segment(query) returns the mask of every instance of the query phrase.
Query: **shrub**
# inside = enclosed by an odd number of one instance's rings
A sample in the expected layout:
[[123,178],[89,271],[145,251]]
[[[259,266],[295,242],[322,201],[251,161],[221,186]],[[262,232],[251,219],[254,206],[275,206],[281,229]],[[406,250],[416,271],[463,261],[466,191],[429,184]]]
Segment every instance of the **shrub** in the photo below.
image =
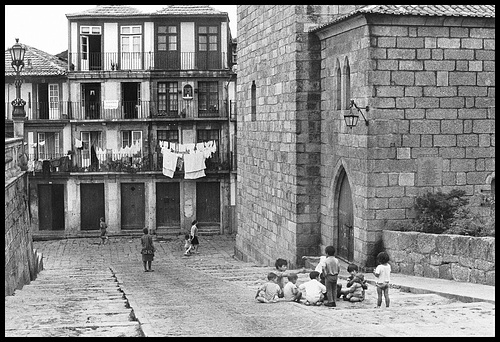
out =
[[417,214],[415,219],[411,220],[399,221],[389,224],[388,229],[400,231],[412,231],[439,234],[450,234],[474,236],[478,237],[485,236],[495,236],[495,199],[489,194],[481,201],[490,207],[490,215],[485,217],[480,215],[469,203],[467,199],[462,198],[466,192],[459,190],[453,190],[447,194],[440,192],[434,194],[429,192],[422,196],[416,197],[414,208]]
[[416,221],[421,225],[422,232],[439,234],[450,228],[451,222],[454,218],[458,209],[469,203],[468,200],[463,198],[465,191],[454,189],[447,194],[441,192],[433,193],[429,192],[422,196],[416,198],[416,201],[414,207],[417,213]]

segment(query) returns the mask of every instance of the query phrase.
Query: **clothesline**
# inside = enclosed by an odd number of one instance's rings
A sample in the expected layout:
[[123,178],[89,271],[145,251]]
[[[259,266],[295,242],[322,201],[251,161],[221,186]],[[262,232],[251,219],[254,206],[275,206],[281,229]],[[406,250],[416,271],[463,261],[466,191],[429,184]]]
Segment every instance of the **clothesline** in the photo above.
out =
[[202,142],[195,144],[179,144],[166,141],[160,141],[159,143],[163,157],[162,173],[169,178],[173,178],[174,173],[177,166],[177,162],[180,157],[184,160],[184,179],[197,179],[205,176],[204,170],[206,169],[205,160],[211,157],[216,151],[216,144],[214,140],[206,142]]

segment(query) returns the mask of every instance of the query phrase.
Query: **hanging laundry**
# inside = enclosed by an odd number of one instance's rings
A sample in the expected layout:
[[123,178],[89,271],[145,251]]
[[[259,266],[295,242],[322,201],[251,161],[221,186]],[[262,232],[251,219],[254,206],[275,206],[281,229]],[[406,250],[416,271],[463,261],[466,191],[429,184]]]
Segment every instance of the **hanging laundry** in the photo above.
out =
[[37,143],[40,145],[38,146],[44,146],[45,145],[45,141]]
[[172,153],[168,148],[163,148],[162,151],[163,158],[162,171],[163,174],[168,177],[173,178],[174,174],[177,164],[177,159],[178,157],[176,153]]
[[193,143],[187,143],[185,144],[184,144],[186,152],[189,153],[195,152],[194,151],[195,144]]
[[204,168],[206,168],[204,154],[201,152],[194,152],[196,153],[184,154],[184,165],[185,179],[195,179],[200,178],[205,176]]
[[199,142],[201,143],[196,143],[196,150],[200,152],[203,152],[205,149],[205,143],[203,142]]
[[82,141],[76,138],[75,139],[75,148],[82,148],[83,146]]

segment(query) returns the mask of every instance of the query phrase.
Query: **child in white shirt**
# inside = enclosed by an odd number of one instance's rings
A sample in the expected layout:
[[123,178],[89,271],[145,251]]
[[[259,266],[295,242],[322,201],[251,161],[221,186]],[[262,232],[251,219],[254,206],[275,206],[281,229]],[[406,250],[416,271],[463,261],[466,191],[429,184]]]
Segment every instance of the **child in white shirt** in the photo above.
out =
[[288,276],[288,281],[285,285],[283,290],[284,294],[284,298],[287,302],[288,301],[300,302],[300,300],[302,296],[302,292],[298,290],[296,283],[298,279],[298,277],[296,273],[290,273]]
[[320,277],[320,273],[316,271],[312,271],[309,275],[311,280],[307,282],[300,285],[299,288],[300,291],[305,291],[305,298],[306,300],[305,305],[322,305],[321,300],[322,301],[326,292],[326,287],[319,281]]

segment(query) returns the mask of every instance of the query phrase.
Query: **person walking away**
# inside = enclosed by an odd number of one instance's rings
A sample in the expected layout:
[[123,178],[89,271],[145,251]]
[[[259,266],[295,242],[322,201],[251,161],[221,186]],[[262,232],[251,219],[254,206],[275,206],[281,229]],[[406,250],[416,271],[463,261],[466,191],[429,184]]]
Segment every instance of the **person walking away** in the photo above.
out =
[[197,226],[198,222],[199,221],[196,220],[192,221],[192,224],[190,232],[191,243],[192,247],[191,252],[196,254],[200,253],[198,251],[199,246],[198,233],[198,228]]
[[327,303],[325,303],[325,306],[330,307],[336,307],[337,289],[337,284],[338,276],[340,269],[340,264],[338,260],[334,255],[336,251],[334,246],[329,245],[325,249],[325,253],[327,256],[323,270],[325,278],[325,284],[327,291]]
[[146,272],[155,272],[151,268],[154,257],[155,248],[153,242],[153,238],[149,233],[149,232],[148,228],[144,228],[143,231],[144,235],[141,238],[141,243],[142,247],[141,251],[144,270]]
[[389,307],[390,302],[389,293],[389,287],[390,279],[391,267],[389,263],[389,255],[385,252],[380,252],[377,256],[377,260],[379,264],[376,268],[373,273],[377,279],[376,280],[376,286],[378,298],[377,301],[377,308],[381,308],[382,298],[382,294],[384,295],[386,307]]
[[285,285],[283,290],[284,298],[287,301],[292,301],[300,303],[300,300],[302,296],[302,292],[298,290],[296,283],[298,279],[298,275],[295,273],[290,273],[288,276],[288,281]]
[[104,217],[101,217],[100,220],[100,236],[101,240],[99,245],[104,244],[109,240],[108,236],[107,235],[107,225],[104,219]]
[[191,253],[192,247],[190,234],[185,234],[185,241],[184,248],[185,250],[184,255],[187,256],[191,255]]
[[277,283],[277,278],[276,273],[270,272],[267,277],[268,281],[261,286],[257,291],[255,298],[258,301],[264,303],[270,303],[277,302],[282,292],[282,291]]
[[309,273],[310,280],[300,285],[299,288],[300,292],[305,291],[305,298],[306,300],[305,305],[321,305],[324,295],[327,290],[325,285],[321,284],[320,279],[320,275],[318,271],[313,271]]

